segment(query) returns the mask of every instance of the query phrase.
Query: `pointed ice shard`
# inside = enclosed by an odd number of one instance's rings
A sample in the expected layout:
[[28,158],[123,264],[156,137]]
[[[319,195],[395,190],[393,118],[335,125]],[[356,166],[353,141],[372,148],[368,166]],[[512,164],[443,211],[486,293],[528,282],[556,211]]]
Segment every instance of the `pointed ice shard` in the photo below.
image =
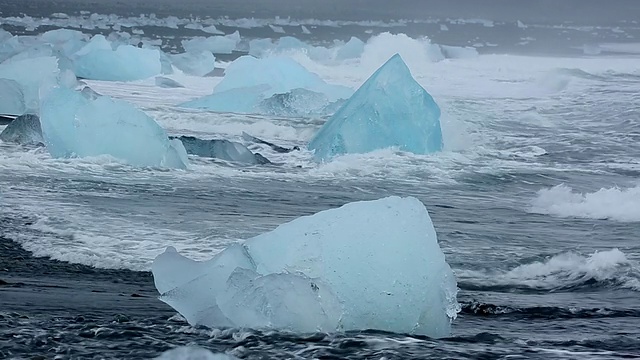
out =
[[315,150],[316,160],[327,160],[336,155],[351,153],[364,153],[388,147],[398,147],[402,150],[420,154],[425,154],[440,151],[443,145],[440,123],[440,109],[428,92],[414,80],[408,68],[400,56],[396,54],[374,73],[354,94],[323,126],[309,144],[309,149]]

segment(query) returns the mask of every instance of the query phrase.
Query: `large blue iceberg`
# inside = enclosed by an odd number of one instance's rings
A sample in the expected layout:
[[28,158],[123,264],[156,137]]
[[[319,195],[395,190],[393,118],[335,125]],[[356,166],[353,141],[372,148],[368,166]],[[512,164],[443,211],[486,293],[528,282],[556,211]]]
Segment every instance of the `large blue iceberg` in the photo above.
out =
[[45,94],[41,107],[41,124],[45,145],[52,156],[60,158],[109,155],[125,161],[131,165],[178,168],[186,168],[188,162],[185,148],[179,140],[170,140],[164,130],[152,118],[128,103],[103,96],[88,98],[81,93],[69,89],[56,87]]
[[450,335],[450,324],[459,309],[456,299],[457,288],[455,278],[439,246],[434,228],[426,208],[415,198],[388,197],[380,200],[350,203],[342,207],[299,218],[280,226],[275,230],[231,246],[208,261],[197,262],[181,256],[171,247],[155,259],[152,266],[155,283],[162,300],[181,313],[191,324],[213,327],[240,327],[285,329],[298,332],[339,331],[370,329],[443,337]]
[[418,154],[426,154],[439,151],[443,148],[442,134],[440,124],[440,109],[428,92],[414,80],[408,67],[397,53],[375,72],[344,104],[323,126],[309,143],[309,149],[315,150],[316,160],[327,160],[336,155],[351,153],[364,153],[383,148],[394,147]]
[[139,48],[129,45],[119,45],[114,49],[109,41],[103,35],[96,35],[81,49],[76,52],[73,57],[73,70],[78,77],[96,80],[115,81],[130,81],[144,79],[160,74],[162,70],[160,51],[156,49],[147,49]]
[[183,107],[206,109],[221,112],[254,113],[271,113],[272,108],[269,99],[279,94],[287,94],[302,89],[307,93],[312,93],[313,101],[296,103],[299,108],[287,109],[287,112],[302,113],[312,112],[317,108],[323,108],[340,99],[348,98],[352,90],[342,86],[326,84],[317,74],[311,72],[292,59],[284,57],[277,57],[258,59],[251,56],[243,56],[231,63],[225,72],[224,78],[215,88],[213,94],[182,104]]
[[22,59],[17,59],[10,61],[6,61],[0,64],[0,78],[5,79],[12,80],[19,84],[24,97],[24,105],[27,111],[38,112],[40,100],[39,94],[42,87],[47,87],[57,83],[60,72],[58,66],[57,59],[51,55],[47,57],[41,57]]

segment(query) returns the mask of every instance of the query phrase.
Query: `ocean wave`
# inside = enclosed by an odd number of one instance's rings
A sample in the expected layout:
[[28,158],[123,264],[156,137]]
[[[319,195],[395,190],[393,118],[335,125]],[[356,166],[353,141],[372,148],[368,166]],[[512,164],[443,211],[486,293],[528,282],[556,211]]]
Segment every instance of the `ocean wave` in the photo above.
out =
[[618,187],[606,188],[590,193],[575,192],[571,187],[562,184],[551,188],[538,191],[537,196],[531,203],[530,212],[561,217],[569,217],[593,219],[605,219],[623,222],[640,222],[640,186],[623,189]]
[[556,255],[541,261],[536,261],[521,265],[507,271],[488,271],[490,272],[461,270],[456,271],[460,289],[479,291],[494,291],[507,292],[518,291],[522,292],[533,291],[555,292],[560,291],[574,291],[587,288],[616,288],[640,291],[640,269],[637,263],[628,259],[626,255],[619,249],[615,248],[607,251],[597,251],[590,255],[585,256],[572,252],[567,252]]

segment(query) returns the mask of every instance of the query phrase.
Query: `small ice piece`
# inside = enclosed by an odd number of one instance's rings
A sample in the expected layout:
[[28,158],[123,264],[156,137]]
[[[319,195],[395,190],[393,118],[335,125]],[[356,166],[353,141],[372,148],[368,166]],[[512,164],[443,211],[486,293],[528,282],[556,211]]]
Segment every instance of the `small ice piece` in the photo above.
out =
[[57,84],[59,72],[56,57],[39,57],[2,63],[0,66],[0,78],[13,80],[19,84],[24,95],[24,104],[28,112],[38,112],[40,100],[39,95],[41,87],[48,87]]
[[0,78],[0,115],[22,115],[26,110],[25,101],[21,86],[17,82],[13,80]]
[[[300,89],[319,94],[324,97],[330,102],[346,98],[351,94],[351,89],[342,86],[326,84],[318,75],[309,71],[291,58],[283,57],[274,57],[259,59],[249,56],[244,56],[237,59],[226,68],[224,78],[215,88],[213,94],[185,103],[179,106],[194,108],[202,108],[220,112],[253,113],[261,113],[265,110],[260,108],[262,101],[278,94],[286,94],[296,89]],[[300,113],[309,112],[308,109],[293,109],[292,111]]]
[[190,136],[171,137],[181,141],[185,148],[187,153],[203,157],[215,158],[227,161],[249,164],[267,164],[271,162],[258,153],[254,154],[245,146],[239,143],[226,140],[213,139],[211,140],[205,140]]
[[362,330],[369,329],[442,337],[450,335],[450,323],[459,310],[455,277],[439,246],[434,228],[426,208],[415,198],[388,197],[378,200],[349,203],[341,207],[298,218],[271,231],[230,247],[206,262],[196,262],[180,255],[171,247],[157,257],[152,266],[155,283],[163,301],[176,309],[194,326],[272,328],[301,332]]
[[40,121],[37,115],[27,114],[19,116],[8,125],[0,134],[0,141],[16,143],[23,145],[44,145],[44,141],[41,128]]
[[112,99],[106,96],[100,96],[94,99],[87,99],[81,93],[60,87],[55,87],[44,94],[41,110],[41,123],[43,135],[47,149],[52,156],[58,158],[81,157],[109,155],[135,166],[167,167],[183,169],[187,167],[185,150],[180,142],[171,142],[166,133],[153,119],[127,102]]
[[301,25],[301,27],[303,34],[311,34],[311,33],[308,28],[304,25]]
[[215,25],[211,25],[206,27],[201,28],[202,31],[208,33],[218,35],[224,35],[224,32],[221,31],[217,29]]
[[455,59],[472,58],[478,57],[478,52],[476,48],[472,47],[462,47],[454,46],[440,45],[441,51],[445,58],[451,59]]
[[281,26],[277,26],[269,24],[268,26],[270,27],[273,32],[281,34],[285,34],[285,30]]
[[443,145],[440,123],[440,109],[428,92],[413,79],[410,71],[400,56],[396,54],[375,72],[342,106],[323,126],[309,143],[309,149],[314,150],[316,160],[322,161],[328,160],[337,155],[351,153],[364,153],[383,148],[394,147],[418,154],[425,154],[440,151]]
[[240,33],[237,31],[232,34],[223,36],[201,37],[196,37],[182,41],[182,45],[186,53],[187,52],[191,52],[195,53],[203,51],[208,51],[217,54],[231,54],[236,48],[240,40]]
[[74,56],[73,60],[74,72],[78,77],[95,80],[116,81],[131,81],[145,79],[160,74],[162,69],[160,58],[160,51],[156,49],[147,49],[139,48],[129,45],[119,45],[114,51],[110,42],[103,35],[95,35],[88,44],[77,52]]
[[155,82],[156,86],[164,88],[183,88],[184,86],[176,81],[166,77],[158,76],[155,78]]
[[215,67],[215,57],[211,51],[206,50],[204,51],[188,52],[174,55],[170,55],[171,63],[177,68],[187,74],[197,76],[204,76],[212,72]]

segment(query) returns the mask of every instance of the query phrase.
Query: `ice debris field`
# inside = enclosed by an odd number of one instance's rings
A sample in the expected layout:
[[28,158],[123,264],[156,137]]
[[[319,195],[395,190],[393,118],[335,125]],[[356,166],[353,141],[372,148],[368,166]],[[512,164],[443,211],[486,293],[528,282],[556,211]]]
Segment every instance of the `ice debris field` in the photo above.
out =
[[[31,37],[15,36],[1,31],[0,64],[0,114],[11,121],[0,135],[0,141],[30,148],[43,146],[53,158],[71,159],[106,155],[131,166],[188,170],[192,159],[210,158],[252,166],[273,164],[269,159],[247,148],[251,144],[266,145],[279,154],[302,150],[297,147],[283,147],[245,133],[243,143],[222,139],[207,139],[168,133],[156,120],[130,102],[100,94],[85,84],[85,80],[116,81],[136,81],[154,78],[156,86],[166,88],[184,87],[171,74],[215,78],[220,76],[212,94],[174,105],[186,109],[193,108],[225,113],[264,114],[313,118],[329,117],[307,147],[317,162],[330,162],[334,157],[391,148],[422,155],[442,150],[443,143],[439,107],[429,93],[415,81],[400,54],[379,60],[372,75],[357,90],[329,83],[286,54],[287,49],[296,48],[327,61],[349,61],[366,52],[366,44],[357,38],[330,48],[307,45],[294,38],[249,42],[249,53],[225,64],[217,63],[215,54],[231,54],[241,41],[239,33],[183,40],[184,53],[168,54],[155,46],[129,44],[128,37],[95,35],[91,37],[78,31],[61,29]],[[390,197],[374,201],[352,203],[283,224],[275,230],[227,248],[208,261],[196,262],[181,256],[170,247],[153,262],[154,279],[162,300],[180,312],[192,325],[286,329],[300,332],[376,329],[441,337],[450,334],[450,323],[458,311],[456,280],[438,245],[436,234],[425,206],[415,198]],[[216,76],[218,65],[224,66]]]

